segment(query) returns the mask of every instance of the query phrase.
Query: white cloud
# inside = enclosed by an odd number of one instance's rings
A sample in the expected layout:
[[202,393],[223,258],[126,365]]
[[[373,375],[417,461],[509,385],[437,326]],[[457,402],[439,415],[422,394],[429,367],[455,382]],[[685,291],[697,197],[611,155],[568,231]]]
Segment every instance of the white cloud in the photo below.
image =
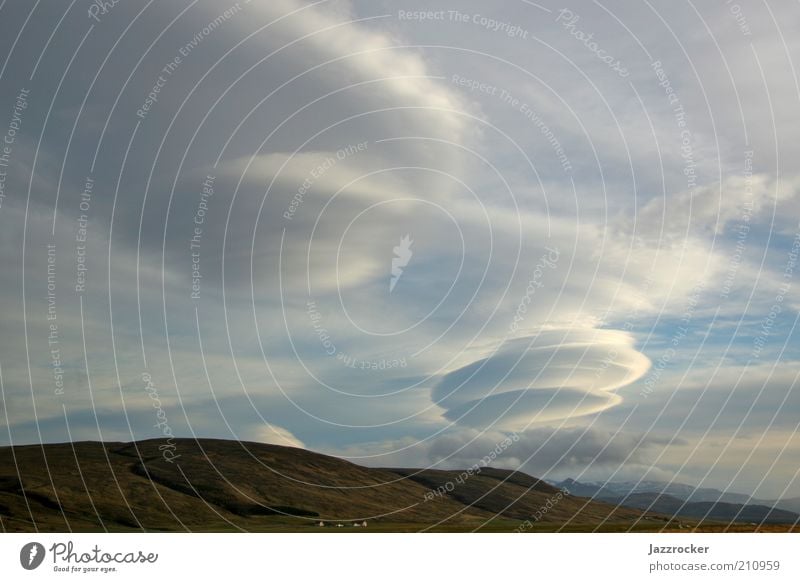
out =
[[300,448],[305,448],[305,444],[301,441],[288,430],[282,427],[272,424],[246,430],[241,433],[238,437],[242,440]]
[[534,423],[551,423],[600,412],[622,401],[614,391],[640,378],[649,369],[649,359],[635,350],[633,338],[628,334],[617,331],[598,329],[571,330],[565,329],[543,331],[534,336],[514,340],[500,347],[497,352],[447,374],[433,391],[434,402],[447,409],[446,418],[470,426],[523,430]]

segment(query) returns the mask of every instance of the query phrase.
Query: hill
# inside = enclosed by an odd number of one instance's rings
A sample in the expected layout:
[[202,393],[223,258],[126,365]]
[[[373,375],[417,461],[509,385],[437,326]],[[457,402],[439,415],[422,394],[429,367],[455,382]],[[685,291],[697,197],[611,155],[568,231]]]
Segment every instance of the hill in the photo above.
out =
[[596,498],[614,498],[631,494],[650,493],[665,494],[685,501],[708,502],[719,502],[745,504],[762,502],[747,495],[738,493],[710,488],[698,488],[682,483],[646,480],[638,481],[578,482],[572,479],[568,479],[554,485],[561,487],[568,487],[580,495]]
[[799,507],[794,498],[781,501],[759,500],[746,495],[707,488],[695,488],[690,485],[650,481],[636,482],[583,483],[569,479],[553,485],[560,487],[565,487],[579,495],[613,504],[653,511],[670,516],[698,519],[708,519],[727,522],[736,522],[762,524],[800,524],[800,515],[795,510]]
[[705,501],[701,502],[685,501],[669,495],[662,495],[650,493],[635,493],[624,497],[603,499],[611,503],[617,503],[632,507],[658,512],[663,514],[698,519],[709,519],[728,522],[740,522],[764,524],[794,524],[800,522],[800,515],[789,511],[756,504],[743,504]]
[[[574,496],[524,473],[487,468],[470,475],[457,471],[369,468],[307,450],[266,444],[206,439],[175,439],[174,463],[162,457],[163,439],[124,443],[81,442],[0,448],[0,525],[3,531],[358,531],[353,525],[367,520],[369,531],[594,531],[660,530],[679,526],[662,515]],[[332,527],[340,524],[351,529]]]

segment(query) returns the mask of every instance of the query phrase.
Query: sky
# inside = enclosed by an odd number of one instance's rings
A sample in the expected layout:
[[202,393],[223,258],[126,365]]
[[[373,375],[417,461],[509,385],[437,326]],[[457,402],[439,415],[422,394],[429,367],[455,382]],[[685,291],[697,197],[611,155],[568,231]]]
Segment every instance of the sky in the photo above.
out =
[[87,440],[125,441],[170,436],[236,439],[304,447],[372,466],[469,467],[511,436],[515,438],[491,463],[548,479],[673,481],[773,498],[800,496],[800,343],[797,328],[800,284],[800,132],[798,72],[800,12],[795,2],[541,2],[271,1],[73,2],[11,0],[0,5],[0,273],[0,388],[0,445]]

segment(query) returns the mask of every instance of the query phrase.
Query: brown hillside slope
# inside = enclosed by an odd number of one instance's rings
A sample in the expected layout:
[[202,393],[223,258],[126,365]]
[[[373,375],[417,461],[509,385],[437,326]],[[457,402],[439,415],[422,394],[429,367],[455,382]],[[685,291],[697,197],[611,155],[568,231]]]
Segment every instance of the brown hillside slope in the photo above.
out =
[[[558,496],[558,490],[525,474],[487,468],[457,484],[458,471],[366,468],[344,460],[296,448],[239,441],[175,439],[175,463],[165,461],[159,449],[163,439],[126,443],[85,442],[0,448],[0,523],[3,531],[321,531],[313,525],[321,520],[330,525],[367,520],[372,530],[418,531],[430,528],[459,531],[479,528],[510,532]],[[643,512],[563,495],[537,522],[536,527],[555,530],[568,520],[581,529],[590,530],[603,521],[609,529],[625,529],[639,519]],[[456,485],[444,495],[432,496],[430,492],[450,481]],[[665,526],[662,517],[650,516],[638,523]]]

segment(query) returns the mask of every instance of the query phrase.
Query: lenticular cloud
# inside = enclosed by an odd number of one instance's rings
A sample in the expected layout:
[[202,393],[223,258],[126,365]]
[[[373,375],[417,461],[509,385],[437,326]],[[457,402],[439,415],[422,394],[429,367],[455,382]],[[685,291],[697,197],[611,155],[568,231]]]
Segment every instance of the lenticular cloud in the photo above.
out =
[[556,329],[542,331],[534,335],[506,342],[493,353],[444,375],[432,392],[433,400],[445,409],[444,417],[457,423],[483,429],[490,427],[511,430],[523,430],[533,424],[557,422],[602,411],[621,402],[622,398],[616,391],[642,377],[650,367],[650,360],[635,349],[633,336],[625,332],[603,329]]

